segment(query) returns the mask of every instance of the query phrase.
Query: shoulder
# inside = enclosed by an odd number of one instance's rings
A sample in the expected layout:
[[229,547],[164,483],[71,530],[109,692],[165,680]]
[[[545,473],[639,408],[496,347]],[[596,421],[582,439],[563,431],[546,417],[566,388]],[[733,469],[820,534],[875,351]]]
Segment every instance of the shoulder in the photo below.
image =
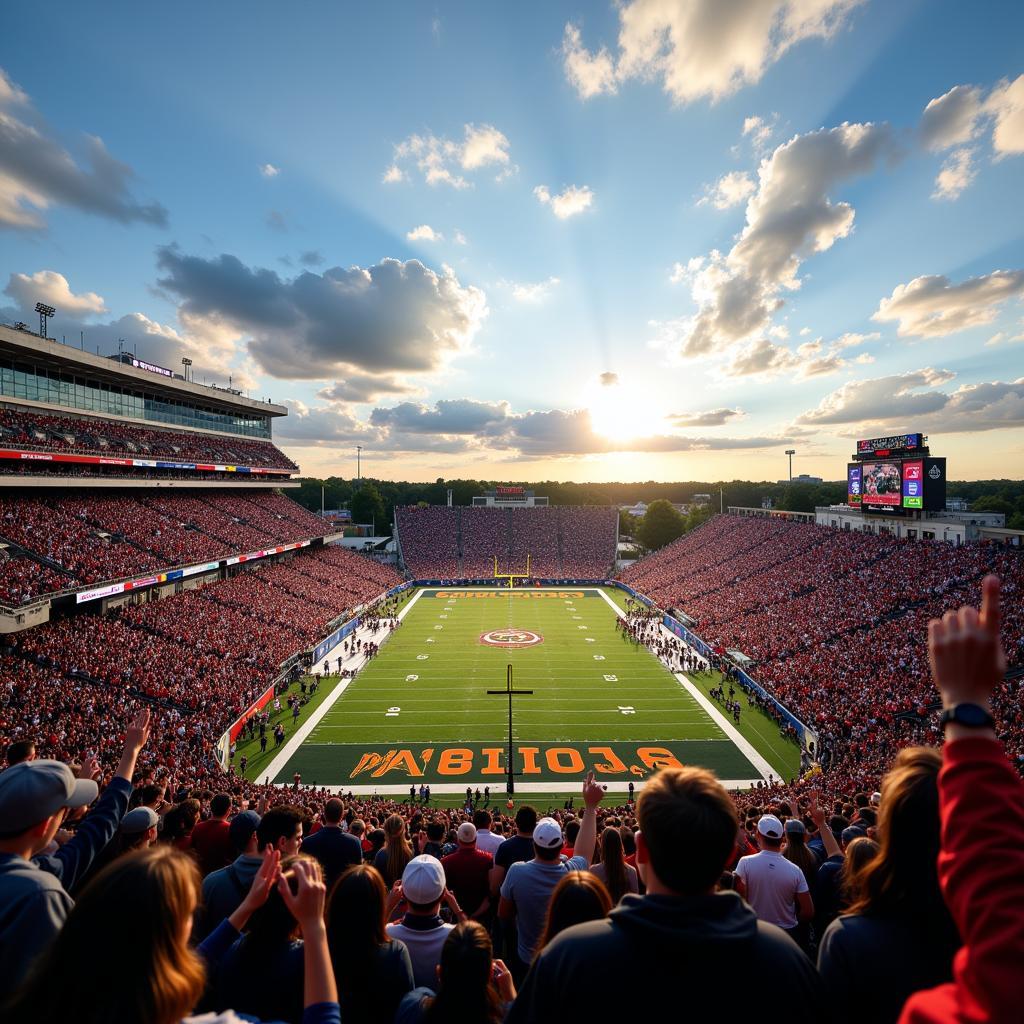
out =
[[580,856],[574,856],[569,858],[565,861],[565,865],[568,870],[579,871],[586,871],[589,867],[589,863],[586,857]]
[[427,1005],[427,1001],[435,996],[433,990],[425,987],[417,987],[405,995],[399,1004],[394,1020],[394,1024],[413,1024],[423,1019]]

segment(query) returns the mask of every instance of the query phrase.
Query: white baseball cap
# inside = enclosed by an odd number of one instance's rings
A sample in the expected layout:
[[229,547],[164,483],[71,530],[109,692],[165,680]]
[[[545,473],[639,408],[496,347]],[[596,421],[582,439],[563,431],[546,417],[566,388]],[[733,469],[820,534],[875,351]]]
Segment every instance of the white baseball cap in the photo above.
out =
[[26,830],[50,817],[62,808],[79,808],[87,805],[97,798],[98,790],[96,782],[90,779],[78,779],[67,765],[54,760],[37,759],[16,764],[0,773],[0,816],[5,832],[16,833]]
[[563,841],[562,829],[556,820],[550,817],[544,817],[537,822],[532,835],[533,841],[537,846],[548,849],[561,846]]
[[402,891],[408,901],[418,904],[431,904],[440,899],[446,887],[445,872],[439,860],[433,856],[424,854],[414,857],[405,867],[402,877]]
[[457,831],[457,838],[459,842],[467,845],[475,843],[477,839],[477,830],[474,824],[470,822],[463,822],[459,827]]
[[784,828],[779,818],[774,815],[767,814],[761,816],[758,821],[757,829],[760,834],[765,837],[775,839],[783,838]]

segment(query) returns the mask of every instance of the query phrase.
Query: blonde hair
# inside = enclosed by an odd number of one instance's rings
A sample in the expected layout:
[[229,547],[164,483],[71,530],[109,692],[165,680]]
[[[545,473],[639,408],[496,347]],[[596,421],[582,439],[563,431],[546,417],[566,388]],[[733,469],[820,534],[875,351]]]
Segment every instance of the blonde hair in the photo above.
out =
[[74,993],[72,1015],[78,1024],[101,1024],[115,1020],[122,1024],[176,1024],[192,1010],[205,988],[204,963],[189,944],[191,918],[198,902],[200,883],[197,867],[191,857],[165,844],[125,854],[99,873],[83,890],[59,934],[3,1012],[5,1024],[63,1019],[68,1013],[67,993]]
[[396,881],[400,880],[406,866],[413,856],[412,846],[405,838],[406,825],[404,820],[400,815],[392,814],[384,822],[386,856],[383,874],[386,887],[390,887]]

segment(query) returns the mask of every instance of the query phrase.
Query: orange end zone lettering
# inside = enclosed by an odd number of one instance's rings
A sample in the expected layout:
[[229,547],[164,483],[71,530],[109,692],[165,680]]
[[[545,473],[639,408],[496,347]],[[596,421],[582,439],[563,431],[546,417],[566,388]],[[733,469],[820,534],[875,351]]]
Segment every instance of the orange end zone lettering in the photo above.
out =
[[437,770],[440,775],[462,775],[471,771],[473,762],[473,752],[468,748],[447,748],[441,752]]

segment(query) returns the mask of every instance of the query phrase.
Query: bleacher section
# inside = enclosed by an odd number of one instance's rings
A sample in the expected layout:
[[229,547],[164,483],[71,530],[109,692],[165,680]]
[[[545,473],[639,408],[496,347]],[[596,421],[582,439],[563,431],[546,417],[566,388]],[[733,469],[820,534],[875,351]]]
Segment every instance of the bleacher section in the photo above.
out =
[[0,565],[0,604],[22,604],[42,594],[94,584],[326,536],[332,527],[283,495],[269,491],[252,493],[231,490],[158,492],[133,490],[95,492],[70,488],[50,497],[0,494],[0,539],[18,547],[8,554],[20,556]]
[[495,556],[501,572],[525,572],[527,553],[531,559],[531,575],[535,578],[601,579],[608,575],[614,564],[617,540],[617,512],[616,508],[555,506],[528,508],[452,507],[432,506],[396,508],[396,528],[403,559],[409,572],[416,578],[453,580],[493,577]]
[[197,463],[209,466],[226,465],[272,469],[287,473],[295,472],[298,467],[270,442],[221,434],[200,434],[169,429],[158,429],[109,420],[93,420],[3,407],[0,411],[0,450],[23,450],[115,458]]

